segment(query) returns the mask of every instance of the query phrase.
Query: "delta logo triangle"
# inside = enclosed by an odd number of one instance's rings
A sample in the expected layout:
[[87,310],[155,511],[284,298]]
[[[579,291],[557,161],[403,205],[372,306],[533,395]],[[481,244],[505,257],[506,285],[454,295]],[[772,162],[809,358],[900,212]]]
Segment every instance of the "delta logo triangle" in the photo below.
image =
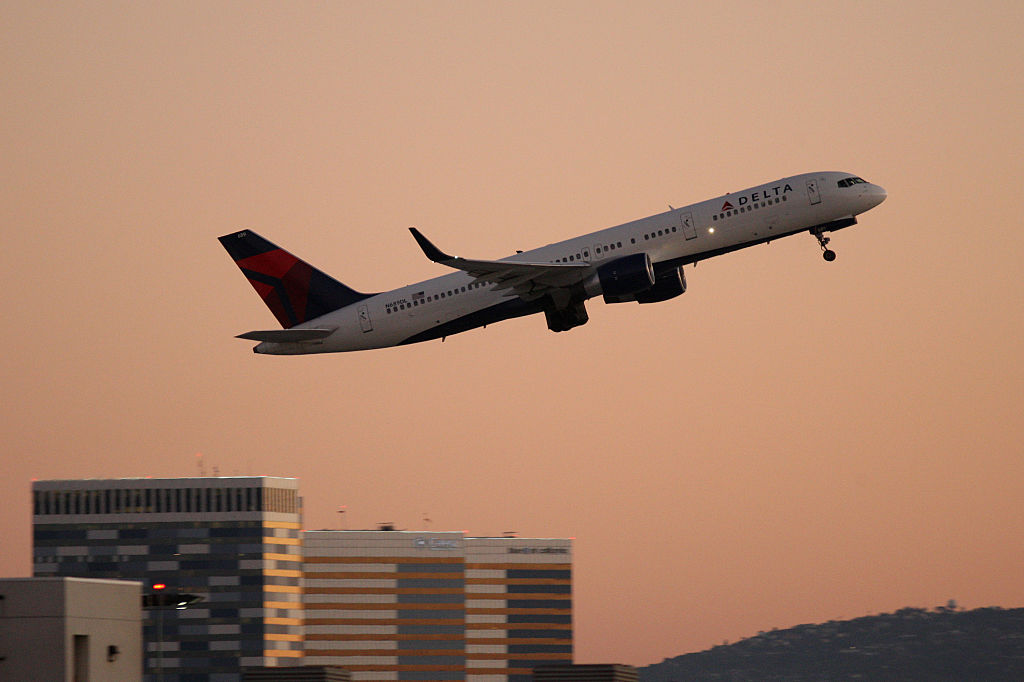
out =
[[726,211],[731,210],[734,208],[732,204],[728,201],[725,201],[721,209],[721,211]]

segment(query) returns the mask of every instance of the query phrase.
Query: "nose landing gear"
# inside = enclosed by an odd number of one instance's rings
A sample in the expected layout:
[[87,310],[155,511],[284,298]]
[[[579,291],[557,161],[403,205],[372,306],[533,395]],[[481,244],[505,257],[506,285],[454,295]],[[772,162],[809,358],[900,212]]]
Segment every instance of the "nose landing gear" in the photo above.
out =
[[822,250],[822,254],[825,261],[830,262],[834,261],[836,258],[836,253],[827,247],[830,241],[829,237],[824,236],[824,232],[820,230],[810,230],[811,234],[816,238]]

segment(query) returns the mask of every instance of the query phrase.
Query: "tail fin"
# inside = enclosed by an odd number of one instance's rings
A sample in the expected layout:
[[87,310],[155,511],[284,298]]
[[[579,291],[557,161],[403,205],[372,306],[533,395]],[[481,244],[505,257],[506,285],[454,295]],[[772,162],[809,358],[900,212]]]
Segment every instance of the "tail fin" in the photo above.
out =
[[246,230],[219,237],[221,243],[283,327],[287,329],[372,296],[355,291],[273,244],[252,231]]

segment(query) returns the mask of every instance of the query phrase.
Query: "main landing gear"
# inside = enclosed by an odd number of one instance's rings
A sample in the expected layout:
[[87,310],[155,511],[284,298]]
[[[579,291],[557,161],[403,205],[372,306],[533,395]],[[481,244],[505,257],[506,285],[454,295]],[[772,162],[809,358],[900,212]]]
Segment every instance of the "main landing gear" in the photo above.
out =
[[836,253],[827,247],[830,241],[829,237],[824,236],[824,232],[820,230],[810,230],[811,234],[816,238],[823,252],[823,257],[825,261],[830,262],[834,261],[836,258]]

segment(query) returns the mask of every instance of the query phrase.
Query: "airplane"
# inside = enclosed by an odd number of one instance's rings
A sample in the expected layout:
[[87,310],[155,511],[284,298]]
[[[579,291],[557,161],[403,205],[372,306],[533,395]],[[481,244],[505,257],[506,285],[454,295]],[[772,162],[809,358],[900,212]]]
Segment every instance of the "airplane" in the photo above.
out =
[[434,340],[509,319],[543,312],[549,329],[560,333],[588,323],[585,302],[600,295],[606,303],[653,303],[671,299],[687,291],[683,266],[806,231],[816,238],[826,262],[837,258],[826,234],[857,224],[856,216],[882,203],[888,196],[882,187],[845,172],[817,172],[792,176],[549,245],[496,260],[466,259],[443,252],[414,227],[409,230],[427,258],[456,272],[381,293],[362,293],[346,286],[248,229],[218,238],[283,328],[242,333],[236,337],[259,342],[252,350],[258,354],[293,355],[377,349]]

